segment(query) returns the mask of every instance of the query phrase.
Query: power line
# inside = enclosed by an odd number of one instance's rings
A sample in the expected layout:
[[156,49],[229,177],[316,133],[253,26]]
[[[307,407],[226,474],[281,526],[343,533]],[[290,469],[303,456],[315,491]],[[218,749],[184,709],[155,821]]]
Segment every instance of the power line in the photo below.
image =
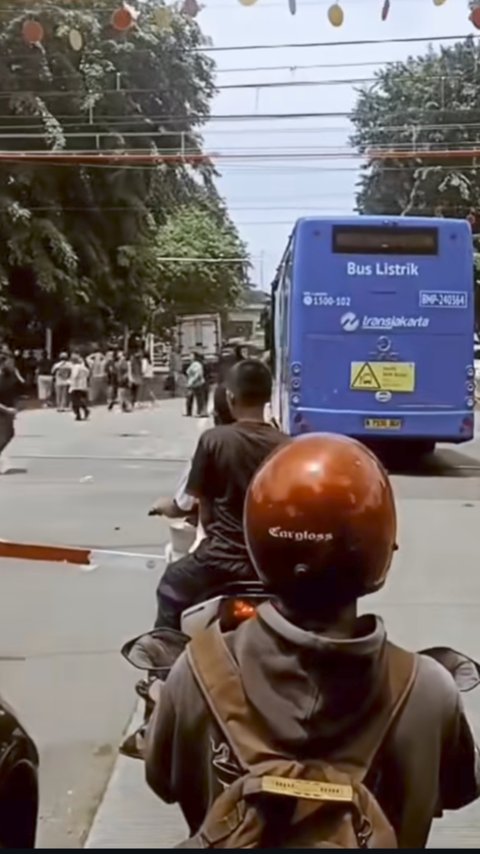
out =
[[[217,91],[243,89],[279,88],[284,87],[294,87],[354,85],[379,82],[376,77],[358,77],[354,78],[327,78],[323,80],[258,81],[245,83],[222,84],[215,87]],[[0,90],[0,97],[23,96],[35,96],[45,99],[75,95],[85,97],[85,92],[74,89],[70,90]],[[102,89],[101,95],[114,94],[123,94],[127,95],[138,94],[159,94],[158,88],[132,88],[118,88]],[[445,75],[434,75],[422,77],[423,82],[445,81]],[[449,75],[448,81],[463,79],[464,75]]]
[[403,60],[375,60],[369,61],[332,63],[310,64],[286,64],[274,66],[251,66],[232,68],[216,68],[216,74],[237,73],[250,73],[262,71],[289,71],[294,72],[298,70],[327,69],[353,68],[357,67],[388,66],[396,64],[401,64]]
[[[215,67],[215,74],[246,73],[257,73],[261,71],[271,72],[276,71],[289,71],[293,73],[300,70],[317,70],[351,68],[372,67],[377,66],[388,67],[402,64],[405,60],[372,60],[368,61],[300,64],[294,63],[278,65],[250,66],[227,68]],[[85,78],[81,69],[75,74],[51,74],[55,82],[71,80],[79,82]],[[110,69],[104,71],[103,77],[113,76],[120,81],[125,77],[134,76],[135,72]],[[25,74],[22,69],[21,77],[22,81],[33,80],[38,83],[39,75]],[[2,93],[0,89],[0,98]]]
[[[123,124],[130,125],[137,123],[144,125],[150,122],[169,123],[202,122],[206,123],[211,122],[250,122],[254,123],[284,120],[289,121],[312,119],[343,118],[352,120],[352,110],[349,111],[321,111],[299,112],[249,113],[201,114],[185,115],[161,114],[143,117],[134,116],[116,117],[105,115],[95,116],[93,123],[85,121],[86,115],[77,116],[70,114],[53,115],[53,119],[60,122],[68,121],[74,126],[89,127],[93,130],[96,125],[106,123],[115,128]],[[422,115],[427,116],[437,117],[443,113],[461,116],[466,114],[471,116],[472,108],[445,108],[422,109]],[[415,120],[419,114],[418,107],[399,109],[390,113],[391,118],[398,116],[405,120],[412,121],[412,127],[417,127]],[[184,132],[193,134],[205,131],[192,127],[185,130],[180,129],[172,130],[171,134]],[[39,121],[35,124],[21,125],[21,116],[15,117],[19,122],[18,127],[45,127],[45,122]],[[12,114],[0,114],[0,122],[13,118]],[[458,122],[449,122],[450,126],[465,124],[459,118]],[[440,128],[444,127],[446,123],[428,126]],[[392,127],[404,129],[406,123]],[[148,136],[149,132],[148,126],[144,134]],[[32,119],[32,116],[25,116],[26,119]],[[84,120],[79,123],[78,119]]]
[[[71,207],[53,203],[49,206],[32,206],[15,200],[9,205],[0,205],[0,212],[6,212],[22,208],[28,212],[43,213],[86,213],[135,212],[141,214],[145,213],[149,215],[153,212],[151,209],[144,211],[137,207],[131,205],[129,206],[79,206]],[[267,211],[307,211],[316,212],[338,210],[333,205],[324,207],[318,206],[306,206],[300,203],[291,206],[278,203],[267,206],[255,205],[246,206],[226,205],[228,212],[235,211],[256,211],[260,212]],[[351,194],[343,194],[344,198],[351,198]]]
[[[218,46],[205,44],[185,50],[185,55],[203,53],[240,52],[251,51],[288,49],[289,50],[323,48],[336,48],[399,44],[412,44],[429,42],[433,43],[472,40],[480,39],[480,35],[472,33],[453,35],[432,35],[424,36],[350,40],[340,41],[304,42],[298,42],[255,44],[248,45],[238,44]],[[151,50],[144,48],[135,48],[135,56],[139,57],[143,54],[151,55]],[[9,55],[9,60],[25,60],[25,54]]]
[[314,42],[267,44],[212,46],[206,45],[199,48],[192,48],[193,52],[229,52],[288,49],[328,48],[337,47],[368,46],[380,44],[409,44],[427,42],[436,42],[455,41],[480,38],[480,35],[470,33],[466,34],[441,36],[436,35],[430,36],[407,37],[368,39],[341,41]]

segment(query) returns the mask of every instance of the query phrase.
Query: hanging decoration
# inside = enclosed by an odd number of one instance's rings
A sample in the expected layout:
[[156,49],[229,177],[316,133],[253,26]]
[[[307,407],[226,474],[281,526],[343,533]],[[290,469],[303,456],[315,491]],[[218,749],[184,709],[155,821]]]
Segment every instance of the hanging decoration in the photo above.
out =
[[44,37],[44,30],[40,22],[32,19],[27,19],[22,26],[22,36],[25,42],[31,45],[40,44]]
[[162,7],[158,7],[154,12],[154,21],[159,29],[168,29],[171,25],[173,18],[173,10],[169,7],[166,6]]
[[114,29],[120,32],[127,32],[135,23],[139,13],[126,3],[122,6],[114,11],[111,18],[111,23]]
[[248,7],[252,6],[256,4],[257,0],[239,0],[239,1],[243,6]]
[[475,28],[480,31],[480,1],[479,3],[471,4],[470,20]]
[[470,0],[469,7],[470,5],[470,14],[469,18],[471,22],[476,29],[480,29],[480,0]]
[[74,51],[78,52],[82,49],[83,45],[83,39],[81,34],[79,30],[74,28],[69,31],[68,37],[69,43],[71,47]]
[[443,6],[446,2],[446,0],[433,0],[433,4],[437,7]]
[[288,0],[289,10],[292,15],[295,15],[297,10],[296,0]]
[[197,1],[198,0],[184,0],[184,1],[181,7],[181,12],[188,17],[192,18],[192,19],[196,18],[201,8]]
[[329,22],[332,26],[339,27],[343,25],[344,19],[344,13],[342,8],[337,2],[329,8],[327,13]]
[[386,21],[388,17],[390,10],[390,0],[384,0],[384,1],[381,12],[381,19],[382,21]]

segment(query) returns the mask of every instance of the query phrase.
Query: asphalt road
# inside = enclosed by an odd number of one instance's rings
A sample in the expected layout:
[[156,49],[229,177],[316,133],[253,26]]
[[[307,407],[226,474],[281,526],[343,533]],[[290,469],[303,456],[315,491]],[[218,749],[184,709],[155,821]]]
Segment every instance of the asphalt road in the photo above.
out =
[[[24,660],[0,661],[0,691],[18,711],[37,742],[41,753],[41,820],[39,842],[42,847],[81,847],[111,772],[118,743],[134,709],[133,674],[117,651],[123,641],[151,626],[154,610],[154,590],[158,579],[147,573],[101,567],[88,574],[72,566],[0,560],[1,608],[0,633],[0,657],[19,657]],[[0,477],[0,536],[10,540],[80,545],[140,552],[159,552],[167,536],[162,521],[147,518],[147,509],[160,494],[170,494],[184,459],[194,445],[199,423],[180,418],[179,401],[164,401],[156,409],[124,415],[95,410],[89,423],[75,423],[69,414],[40,411],[21,413],[17,420],[18,437],[9,449],[10,466],[17,472]]]
[[[2,616],[0,623],[0,655],[21,656],[23,661],[0,662],[0,691],[19,711],[40,746],[42,758],[42,817],[39,844],[53,847],[82,845],[113,767],[116,747],[133,710],[132,674],[116,652],[122,641],[151,624],[156,579],[149,574],[101,567],[89,574],[70,567],[0,561]],[[19,435],[12,449],[12,465],[28,471],[0,478],[0,535],[7,538],[152,552],[161,546],[166,534],[161,522],[146,518],[145,510],[158,494],[168,493],[195,440],[198,423],[181,418],[179,402],[165,401],[156,410],[124,415],[95,411],[89,424],[75,424],[68,415],[45,412],[24,413],[18,420]],[[384,616],[393,639],[415,649],[438,644],[450,645],[480,659],[480,576],[478,566],[480,531],[480,441],[460,449],[439,449],[432,462],[415,471],[393,474],[400,515],[400,547],[387,589],[363,603],[364,610],[375,610]],[[176,810],[162,806],[143,789],[141,765],[131,763],[116,805],[117,824],[107,829],[104,820],[105,847],[168,847],[183,836],[183,824]],[[432,836],[431,846],[477,847],[480,807],[475,806],[443,820]],[[480,689],[466,698],[473,725],[480,736]]]

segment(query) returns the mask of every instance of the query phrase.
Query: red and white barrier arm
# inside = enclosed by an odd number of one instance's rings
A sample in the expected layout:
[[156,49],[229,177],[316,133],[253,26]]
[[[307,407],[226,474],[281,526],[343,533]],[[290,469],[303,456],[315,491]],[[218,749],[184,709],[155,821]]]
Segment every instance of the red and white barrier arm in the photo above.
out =
[[164,569],[165,559],[163,555],[148,554],[98,549],[90,549],[64,546],[28,543],[21,543],[4,540],[0,540],[0,558],[59,563],[74,565],[89,572],[100,566],[111,566],[121,569],[153,571]]

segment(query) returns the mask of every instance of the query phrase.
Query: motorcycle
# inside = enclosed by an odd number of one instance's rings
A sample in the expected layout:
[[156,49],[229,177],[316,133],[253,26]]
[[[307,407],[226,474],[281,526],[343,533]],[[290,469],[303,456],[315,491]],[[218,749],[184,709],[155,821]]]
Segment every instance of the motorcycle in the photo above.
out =
[[165,629],[154,629],[130,640],[121,648],[121,654],[131,665],[145,673],[135,686],[137,695],[145,702],[144,721],[140,729],[126,738],[121,747],[121,752],[133,758],[142,758],[137,736],[142,741],[144,730],[152,713],[159,696],[161,684],[167,677],[176,660],[184,650],[191,639],[218,619],[222,632],[232,631],[244,621],[253,617],[259,605],[269,598],[261,584],[255,581],[244,581],[230,584],[207,599],[191,606],[183,612],[181,619],[181,630]]
[[33,741],[20,723],[15,712],[0,698],[0,848],[9,849],[31,849],[35,847],[39,801],[39,791],[38,776],[39,758],[37,749]]
[[[193,636],[218,620],[223,632],[232,631],[244,621],[253,617],[259,605],[270,598],[258,582],[237,582],[225,588],[216,595],[187,609],[181,616],[181,631],[169,629],[155,629],[126,642],[121,651],[123,656],[133,667],[147,673],[136,685],[137,695],[145,702],[144,723],[138,732],[133,734],[134,740],[138,734],[143,740],[143,733],[160,695],[161,684],[168,676],[176,660],[182,653]],[[462,693],[469,692],[480,685],[480,664],[468,656],[448,647],[439,646],[421,650],[419,654],[431,657],[448,670]],[[141,747],[132,752],[122,751],[135,758],[142,758]]]

